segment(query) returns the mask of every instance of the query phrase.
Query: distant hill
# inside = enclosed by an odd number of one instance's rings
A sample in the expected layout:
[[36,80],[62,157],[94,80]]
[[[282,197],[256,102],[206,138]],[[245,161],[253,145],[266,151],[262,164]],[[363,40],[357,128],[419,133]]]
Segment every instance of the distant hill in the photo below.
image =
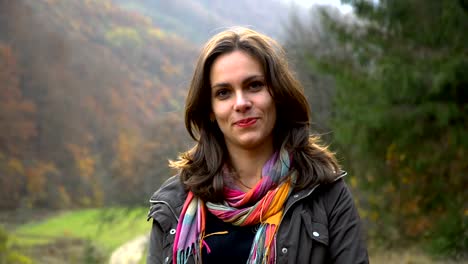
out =
[[224,28],[234,26],[246,26],[278,38],[282,37],[282,24],[288,16],[287,6],[283,2],[272,0],[258,0],[254,1],[244,0],[232,1],[210,0],[115,0],[113,1],[125,9],[134,11],[152,18],[153,21],[169,32],[173,32],[180,36],[184,36],[188,40],[197,43],[203,42],[210,36]]
[[[175,34],[167,34],[153,21],[142,15],[123,10],[109,0],[70,1],[37,0],[0,1],[0,176],[0,208],[13,208],[21,205],[55,207],[100,204],[110,200],[129,200],[122,196],[115,198],[112,193],[120,193],[119,187],[141,185],[143,178],[156,173],[155,166],[167,171],[166,161],[184,140],[185,136],[180,114],[197,47]],[[159,177],[153,177],[152,182],[159,182]]]

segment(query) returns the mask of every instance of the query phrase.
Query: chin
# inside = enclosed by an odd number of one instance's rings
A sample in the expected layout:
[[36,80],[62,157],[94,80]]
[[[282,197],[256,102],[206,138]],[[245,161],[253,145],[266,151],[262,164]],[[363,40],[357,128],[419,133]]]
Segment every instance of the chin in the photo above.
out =
[[239,140],[238,145],[246,149],[253,149],[263,145],[266,142],[262,140],[260,140],[257,138],[251,138],[247,139]]

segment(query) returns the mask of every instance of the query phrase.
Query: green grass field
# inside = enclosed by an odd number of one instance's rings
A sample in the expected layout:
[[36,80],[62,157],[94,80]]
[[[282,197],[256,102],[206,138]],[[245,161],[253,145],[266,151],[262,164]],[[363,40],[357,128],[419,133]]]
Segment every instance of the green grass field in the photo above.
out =
[[[77,239],[85,239],[90,241],[104,250],[105,258],[109,257],[110,253],[122,244],[150,231],[151,223],[146,221],[147,208],[114,208],[110,209],[88,209],[63,212],[55,214],[42,220],[21,225],[14,230],[10,230],[13,239],[12,243],[21,247],[35,247],[39,246],[39,255],[41,251],[40,245],[45,245],[64,238]],[[371,247],[369,250],[371,263],[383,263],[388,264],[392,263],[417,264],[440,264],[467,263],[466,261],[434,260],[416,248],[398,251],[392,250],[378,249]],[[60,263],[60,259],[55,262],[53,262],[48,259],[37,263]],[[146,249],[140,262],[145,264]],[[83,250],[81,247],[77,254],[82,254]],[[70,255],[66,255],[64,258],[68,259]],[[78,261],[72,263],[83,263]]]
[[88,209],[63,212],[42,221],[25,224],[17,228],[13,233],[13,243],[22,246],[31,246],[45,244],[60,238],[71,238],[88,239],[99,245],[99,247],[108,253],[127,241],[139,235],[144,234],[150,231],[151,223],[146,221],[147,208],[112,208],[110,209]]

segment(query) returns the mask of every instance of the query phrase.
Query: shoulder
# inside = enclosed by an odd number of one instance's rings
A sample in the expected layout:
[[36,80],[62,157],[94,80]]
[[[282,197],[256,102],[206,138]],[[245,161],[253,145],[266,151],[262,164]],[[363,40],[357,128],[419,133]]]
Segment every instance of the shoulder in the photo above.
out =
[[175,175],[166,180],[161,186],[151,197],[149,201],[150,203],[150,209],[148,213],[148,220],[152,218],[160,223],[163,227],[167,225],[169,228],[170,222],[177,221],[182,207],[186,199],[187,193],[180,179],[179,175]]
[[320,198],[323,202],[328,212],[333,211],[342,207],[352,206],[354,202],[351,192],[347,185],[345,180],[346,172],[342,172],[335,180],[329,183],[320,185],[317,191]]
[[150,203],[154,203],[156,201],[164,201],[169,202],[169,204],[177,205],[185,201],[186,192],[178,174],[171,177],[164,182],[159,189],[154,192],[150,199]]
[[345,179],[347,175],[347,172],[343,171],[341,171],[331,182],[320,184],[322,185],[318,186],[319,191],[325,194],[335,194],[348,189],[347,185],[346,184]]
[[298,192],[295,196],[298,197],[304,196],[309,198],[304,200],[305,203],[309,203],[311,201],[320,201],[321,204],[325,204],[327,208],[328,207],[333,207],[333,204],[339,203],[343,199],[347,199],[351,197],[351,194],[345,180],[347,173],[342,170],[335,178],[329,182],[316,185],[310,188],[307,188]]

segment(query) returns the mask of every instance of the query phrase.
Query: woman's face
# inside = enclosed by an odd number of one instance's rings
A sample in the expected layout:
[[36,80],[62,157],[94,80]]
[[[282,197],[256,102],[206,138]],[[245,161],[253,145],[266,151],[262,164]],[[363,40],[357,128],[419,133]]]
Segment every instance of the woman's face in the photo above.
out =
[[276,120],[276,110],[274,102],[266,84],[264,74],[260,63],[248,54],[242,51],[235,51],[218,56],[213,63],[210,72],[212,118],[214,117],[220,129],[224,135],[225,142],[230,151],[234,148],[251,149],[262,147],[266,147],[271,148],[273,144],[273,130]]

